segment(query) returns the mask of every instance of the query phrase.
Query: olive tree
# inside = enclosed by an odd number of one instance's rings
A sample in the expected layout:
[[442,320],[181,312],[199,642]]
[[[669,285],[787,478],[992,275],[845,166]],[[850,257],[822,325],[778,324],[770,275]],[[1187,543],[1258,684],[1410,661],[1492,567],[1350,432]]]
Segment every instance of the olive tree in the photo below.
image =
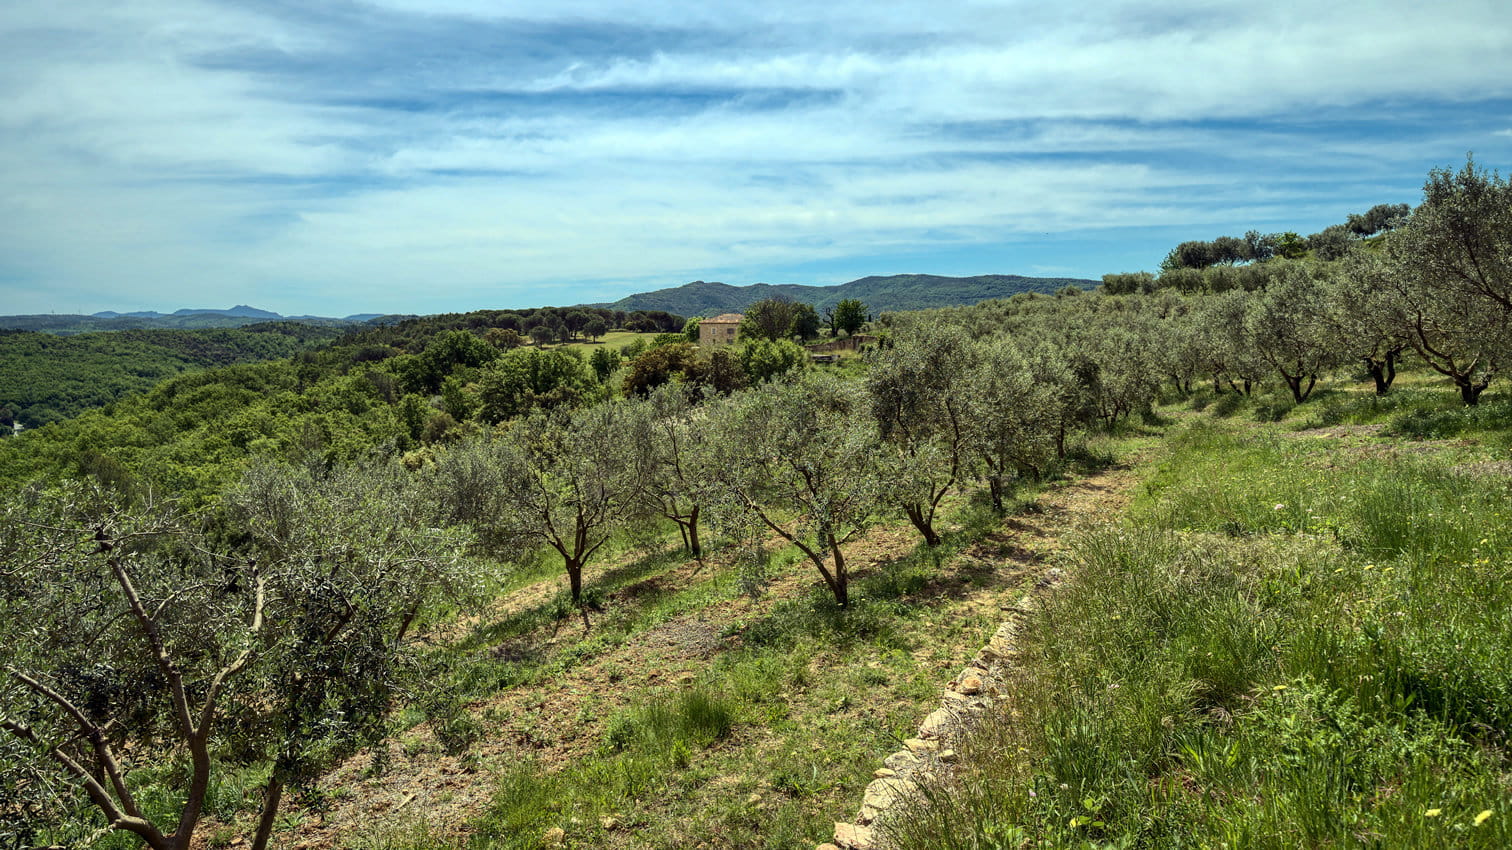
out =
[[1390,235],[1385,244],[1389,272],[1382,281],[1393,299],[1398,323],[1410,346],[1431,368],[1452,379],[1465,405],[1474,405],[1502,366],[1512,334],[1512,183],[1494,173],[1489,174],[1470,160],[1457,172],[1441,169],[1432,170],[1424,186],[1424,199],[1405,225]]
[[825,373],[809,373],[790,383],[769,383],[709,406],[708,427],[712,429],[713,469],[720,496],[719,509],[746,512],[766,528],[796,546],[818,570],[840,607],[848,604],[848,574],[843,547],[870,523],[884,500],[879,471],[879,437],[868,413],[869,400],[863,387]]
[[[465,588],[458,535],[432,527],[398,469],[343,470],[327,473],[258,466],[226,498],[229,515],[221,532],[210,537],[169,505],[122,505],[115,497],[77,485],[13,502],[6,510],[0,542],[7,566],[0,582],[0,735],[12,764],[6,775],[89,800],[107,830],[130,833],[153,850],[183,850],[193,843],[216,768],[271,763],[252,848],[266,848],[285,786],[308,787],[332,762],[382,737],[386,715],[407,678],[408,630],[429,600]],[[169,784],[169,801],[142,798],[134,773],[161,765],[154,781]],[[250,542],[235,552],[215,542],[229,538]],[[78,842],[79,834],[48,836]]]
[[1407,337],[1394,318],[1390,286],[1384,283],[1387,267],[1378,255],[1368,252],[1356,252],[1345,259],[1325,280],[1329,301],[1326,317],[1349,355],[1361,363],[1373,380],[1376,395],[1386,395],[1395,379],[1397,366],[1408,345]]
[[695,403],[695,392],[683,384],[669,384],[656,389],[645,400],[631,404],[626,430],[621,438],[630,450],[635,468],[633,479],[643,499],[654,511],[677,524],[685,549],[695,558],[701,557],[700,516],[712,483],[710,444],[711,433]]
[[866,385],[871,397],[871,411],[884,444],[888,470],[885,475],[891,497],[930,546],[938,545],[942,540],[933,523],[940,503],[960,479],[967,459],[969,392],[966,379],[972,369],[976,348],[965,331],[956,326],[925,324],[895,338],[895,344],[872,355]]
[[1344,341],[1328,319],[1329,290],[1302,265],[1292,265],[1266,289],[1250,297],[1245,314],[1243,328],[1251,347],[1285,382],[1296,402],[1300,403],[1308,398],[1321,374],[1340,365]]
[[969,373],[965,376],[969,446],[972,455],[980,465],[994,509],[1001,513],[1010,482],[1022,476],[1038,476],[1055,455],[1057,443],[1063,444],[1064,437],[1057,438],[1064,426],[1057,382],[1039,380],[1030,365],[1007,337],[997,337],[980,341]]
[[610,401],[569,413],[536,412],[518,421],[503,435],[486,435],[466,442],[439,458],[430,475],[431,491],[453,520],[469,524],[487,542],[525,552],[547,548],[561,557],[573,602],[581,605],[584,569],[616,531],[643,512],[637,468],[627,438],[631,420],[626,402]]
[[1245,329],[1245,320],[1253,294],[1242,290],[1229,290],[1201,297],[1195,309],[1194,323],[1206,370],[1212,378],[1214,392],[1222,392],[1225,383],[1232,390],[1248,395],[1266,373],[1266,365],[1256,351]]

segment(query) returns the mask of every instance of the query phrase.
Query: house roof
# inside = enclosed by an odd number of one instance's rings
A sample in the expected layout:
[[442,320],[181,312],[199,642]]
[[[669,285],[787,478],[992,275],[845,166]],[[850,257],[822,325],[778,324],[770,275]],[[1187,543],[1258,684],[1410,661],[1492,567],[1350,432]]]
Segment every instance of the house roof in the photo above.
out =
[[732,323],[737,324],[741,322],[743,318],[743,314],[733,313],[726,313],[710,318],[700,320],[700,324],[711,324],[715,323],[722,324],[728,324]]

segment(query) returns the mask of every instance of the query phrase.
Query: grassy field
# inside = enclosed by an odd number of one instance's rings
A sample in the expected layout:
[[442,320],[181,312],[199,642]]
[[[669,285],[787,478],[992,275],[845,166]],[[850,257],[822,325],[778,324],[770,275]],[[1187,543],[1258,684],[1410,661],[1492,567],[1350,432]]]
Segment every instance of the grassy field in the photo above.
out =
[[1386,399],[1342,391],[1276,414],[1273,400],[1197,400],[1205,415],[1183,415],[1123,521],[1080,535],[1068,548],[1069,585],[1052,600],[1027,637],[1022,687],[991,725],[969,745],[962,774],[929,790],[930,802],[899,828],[899,843],[907,848],[1050,847],[1512,847],[1512,787],[1507,734],[1512,725],[1512,473],[1506,458],[1512,404],[1488,399],[1480,409],[1460,409],[1442,388],[1414,389],[1410,384]]
[[608,348],[614,350],[622,350],[638,338],[648,343],[658,335],[654,333],[641,333],[629,331],[611,331],[592,343],[583,341],[568,343],[560,347],[576,350],[585,355],[591,354],[594,349],[601,348]]

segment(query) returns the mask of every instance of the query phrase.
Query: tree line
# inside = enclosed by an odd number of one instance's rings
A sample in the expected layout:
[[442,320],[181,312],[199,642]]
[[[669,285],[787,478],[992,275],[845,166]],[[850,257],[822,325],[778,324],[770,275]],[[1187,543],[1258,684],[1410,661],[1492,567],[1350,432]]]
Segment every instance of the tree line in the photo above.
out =
[[[1300,259],[1310,253],[1324,260],[1338,259],[1348,252],[1355,242],[1393,231],[1406,223],[1411,210],[1410,205],[1402,204],[1379,204],[1360,214],[1350,214],[1345,223],[1333,225],[1304,238],[1293,231],[1265,234],[1255,230],[1248,231],[1242,237],[1222,236],[1210,241],[1196,240],[1182,242],[1170,251],[1161,263],[1162,273],[1184,270],[1200,271],[1212,267],[1267,261],[1273,258]],[[1114,274],[1113,286],[1126,286],[1140,279]]]

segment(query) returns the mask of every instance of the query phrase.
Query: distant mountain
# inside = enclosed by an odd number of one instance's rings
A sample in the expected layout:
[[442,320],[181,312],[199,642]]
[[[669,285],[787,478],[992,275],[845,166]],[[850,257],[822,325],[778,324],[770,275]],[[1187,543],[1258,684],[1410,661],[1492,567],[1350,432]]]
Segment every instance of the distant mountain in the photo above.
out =
[[264,320],[274,320],[284,318],[278,313],[262,310],[245,305],[238,305],[229,309],[198,309],[186,308],[175,311],[172,315],[177,316],[185,316],[205,314],[221,315],[230,317],[247,318],[252,318]]
[[972,304],[985,300],[1010,297],[1021,292],[1051,293],[1069,285],[1085,289],[1098,285],[1100,281],[1068,278],[1041,278],[1012,275],[987,275],[968,277],[951,277],[917,274],[872,276],[833,286],[811,286],[792,284],[773,285],[761,283],[744,286],[734,286],[717,282],[696,281],[678,287],[631,295],[610,304],[590,305],[625,311],[660,310],[686,316],[705,316],[728,312],[739,312],[756,301],[775,296],[812,304],[821,311],[847,298],[861,299],[873,313]]
[[0,330],[30,330],[62,335],[101,331],[146,330],[196,330],[218,328],[233,328],[271,321],[283,321],[327,327],[342,327],[363,324],[372,319],[383,318],[378,314],[361,314],[344,318],[310,316],[284,317],[277,313],[243,305],[238,305],[229,309],[180,309],[171,314],[148,311],[129,312],[103,311],[89,315],[52,314],[0,316]]

